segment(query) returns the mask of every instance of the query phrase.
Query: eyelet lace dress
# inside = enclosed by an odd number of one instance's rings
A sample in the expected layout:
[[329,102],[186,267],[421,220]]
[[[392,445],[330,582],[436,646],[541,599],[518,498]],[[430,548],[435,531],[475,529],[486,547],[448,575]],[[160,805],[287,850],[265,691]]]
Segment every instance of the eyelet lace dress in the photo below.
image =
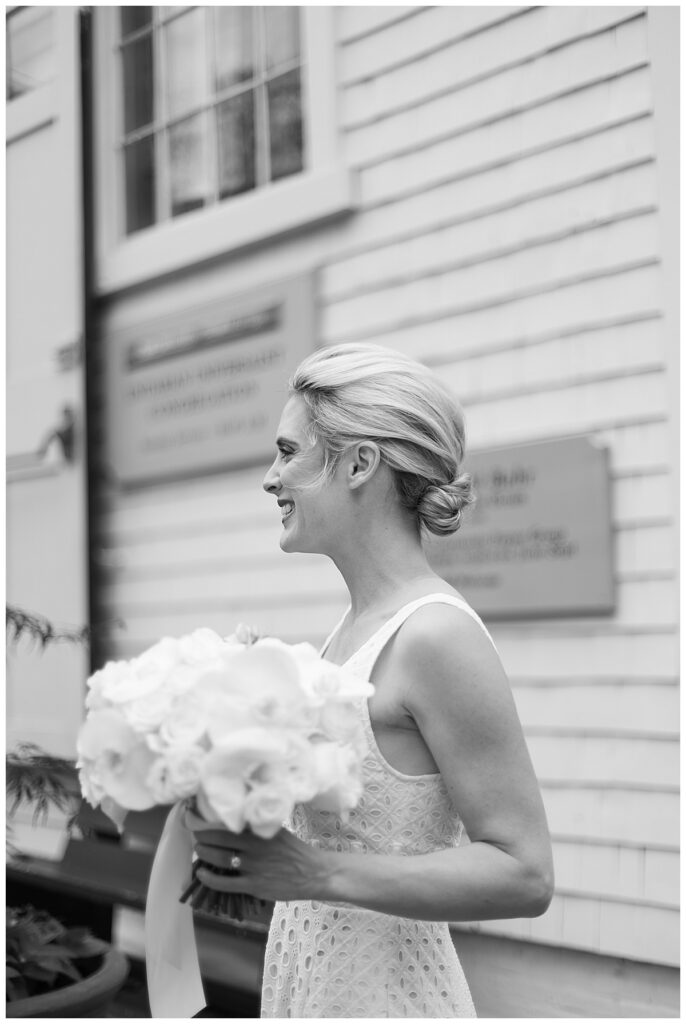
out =
[[[468,986],[452,942],[448,924],[407,919],[345,904],[304,901],[276,902],[265,953],[261,1016],[281,1018],[373,1018],[476,1017]],[[302,841],[327,849],[358,854],[388,854],[412,856],[459,845],[463,830],[440,774],[407,775],[393,768],[384,758],[375,741],[366,700],[358,703],[368,742],[368,751],[363,764],[364,795],[346,822],[332,812],[315,811],[303,805],[296,807],[291,828]],[[346,667],[367,680],[383,647],[412,612],[428,602],[457,605],[483,625],[471,608],[453,595],[432,594],[404,606],[345,663]],[[340,622],[324,645],[323,652],[339,628]]]

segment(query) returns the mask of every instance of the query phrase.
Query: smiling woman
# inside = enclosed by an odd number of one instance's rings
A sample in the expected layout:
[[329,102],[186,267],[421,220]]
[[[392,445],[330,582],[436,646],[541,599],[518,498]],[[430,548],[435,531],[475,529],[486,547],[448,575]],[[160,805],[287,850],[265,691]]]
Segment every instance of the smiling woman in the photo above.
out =
[[376,686],[373,698],[360,700],[356,708],[367,738],[362,799],[348,817],[298,804],[288,827],[267,841],[247,832],[198,834],[203,860],[222,868],[238,855],[242,868],[235,879],[203,871],[203,882],[225,891],[244,891],[277,901],[266,952],[262,1007],[264,1017],[474,1017],[470,993],[450,937],[448,922],[535,916],[546,910],[552,895],[552,853],[541,799],[502,663],[482,622],[461,596],[429,567],[422,545],[423,532],[452,533],[460,527],[463,508],[473,500],[470,478],[460,470],[465,444],[463,416],[457,401],[425,367],[393,351],[371,345],[342,345],[321,350],[305,360],[295,372],[278,430],[277,455],[263,483],[282,509],[282,550],[327,554],[340,571],[350,592],[350,608],[324,645],[323,655]]

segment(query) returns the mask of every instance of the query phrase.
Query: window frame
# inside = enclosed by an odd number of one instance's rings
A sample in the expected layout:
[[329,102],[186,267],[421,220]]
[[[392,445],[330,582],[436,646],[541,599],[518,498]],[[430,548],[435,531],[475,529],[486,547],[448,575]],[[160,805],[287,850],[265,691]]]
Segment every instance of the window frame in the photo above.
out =
[[343,164],[338,126],[335,63],[334,9],[327,7],[301,7],[303,60],[302,95],[304,114],[304,171],[156,224],[127,236],[124,229],[125,213],[124,179],[113,156],[119,140],[117,134],[123,98],[117,49],[119,8],[107,6],[94,9],[93,54],[94,77],[93,130],[95,185],[95,287],[98,294],[110,293],[251,247],[354,210],[357,201],[354,174]]
[[[25,135],[49,126],[55,119],[55,90],[57,86],[57,75],[50,80],[45,81],[24,92],[5,99],[6,129],[6,146]],[[69,49],[70,39],[68,35],[69,29],[55,13],[59,9],[51,6],[53,17],[53,47],[57,56],[65,46]],[[5,10],[6,48],[8,44],[8,32],[7,19],[20,9],[20,5],[8,5]],[[6,66],[5,73],[5,94],[7,91],[7,76],[8,70]]]

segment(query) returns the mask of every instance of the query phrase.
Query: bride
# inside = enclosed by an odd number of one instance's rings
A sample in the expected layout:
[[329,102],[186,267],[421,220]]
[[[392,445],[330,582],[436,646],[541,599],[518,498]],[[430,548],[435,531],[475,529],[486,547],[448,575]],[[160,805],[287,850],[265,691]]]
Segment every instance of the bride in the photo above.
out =
[[368,738],[363,798],[348,820],[300,805],[289,827],[267,841],[247,832],[236,835],[187,816],[200,858],[219,868],[240,866],[235,878],[203,870],[199,877],[210,888],[251,893],[276,902],[266,951],[262,999],[263,1017],[475,1017],[475,1011],[446,923],[541,915],[550,904],[553,881],[551,850],[543,806],[504,670],[485,626],[463,598],[430,568],[422,546],[422,533],[449,534],[459,529],[463,508],[473,499],[469,477],[459,471],[464,452],[464,423],[456,401],[427,368],[395,352],[375,345],[349,344],[318,350],[295,371],[277,434],[275,459],[263,483],[281,510],[283,551],[326,554],[335,562],[349,591],[350,607],[323,647],[323,656],[374,682],[374,697],[358,706]]

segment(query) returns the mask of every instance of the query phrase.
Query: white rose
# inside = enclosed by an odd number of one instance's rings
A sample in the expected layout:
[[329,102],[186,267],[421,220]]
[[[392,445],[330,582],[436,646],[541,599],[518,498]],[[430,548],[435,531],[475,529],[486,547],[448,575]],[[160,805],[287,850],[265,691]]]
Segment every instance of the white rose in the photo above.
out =
[[313,751],[318,783],[318,793],[310,802],[311,808],[342,814],[356,806],[361,797],[363,789],[359,760],[352,748],[335,743],[319,743],[314,745]]
[[200,783],[201,766],[207,754],[201,746],[170,749],[153,763],[146,780],[146,784],[159,804],[172,803],[178,800],[187,798],[196,792]]
[[126,689],[130,684],[133,673],[130,662],[124,661],[108,661],[103,667],[90,676],[87,682],[88,692],[86,699],[86,707],[95,710],[107,706],[112,700],[112,694],[116,695],[122,688]]
[[223,649],[225,645],[223,640],[219,635],[209,628],[199,628],[189,634],[180,638],[177,643],[177,650],[179,658],[187,664],[202,664],[215,658]]
[[144,783],[154,758],[143,739],[137,735],[117,709],[104,708],[91,712],[82,726],[77,737],[77,752],[81,763],[87,767],[87,774],[92,771],[91,779],[95,779],[105,793],[123,807],[132,810],[142,810],[153,806],[155,802]]
[[82,794],[88,803],[93,807],[98,807],[105,796],[105,790],[102,783],[102,778],[96,767],[95,761],[87,760],[81,760],[77,762],[79,782]]
[[187,699],[177,698],[171,708],[169,713],[161,724],[159,730],[160,749],[167,746],[181,746],[200,745],[206,737],[211,711],[199,701],[195,700],[192,694]]
[[248,701],[263,725],[276,725],[280,727],[301,727],[307,713],[309,701],[299,682],[300,675],[296,661],[290,654],[287,645],[277,645],[267,641],[259,641],[250,647],[239,649],[227,664],[226,671],[222,686],[224,694]]
[[262,725],[261,719],[255,708],[245,699],[226,696],[223,693],[208,701],[208,721],[207,732],[213,746],[221,747],[237,733],[243,730],[256,728]]
[[245,814],[245,802],[247,794],[247,788],[241,779],[223,777],[221,772],[214,774],[204,766],[202,773],[201,787],[197,797],[198,807],[202,816],[209,821],[218,821],[231,831],[240,832],[244,829],[246,823]]
[[332,664],[320,658],[319,665],[315,667],[308,677],[308,684],[313,697],[321,702],[353,702],[360,699],[371,697],[375,691],[372,684],[340,666]]
[[293,803],[307,802],[314,796],[318,788],[317,768],[313,755],[314,745],[303,736],[294,732],[284,733],[282,735],[286,742],[283,758],[272,761],[264,761],[249,777],[250,784],[256,786],[277,786],[289,792]]
[[180,663],[169,670],[164,679],[164,689],[176,696],[182,696],[190,692],[195,688],[199,677],[205,669],[202,669],[198,666],[184,663]]
[[272,838],[279,830],[292,812],[294,804],[293,796],[287,787],[274,784],[268,784],[254,787],[248,794],[245,801],[245,818],[250,827],[255,834],[266,839]]
[[121,706],[122,712],[127,721],[137,733],[146,733],[155,731],[163,724],[170,712],[173,705],[174,696],[162,688],[144,695]]
[[363,729],[359,714],[353,705],[340,702],[324,704],[319,711],[318,720],[318,726],[327,739],[344,744],[348,743],[352,745],[359,741],[360,735],[364,735]]

